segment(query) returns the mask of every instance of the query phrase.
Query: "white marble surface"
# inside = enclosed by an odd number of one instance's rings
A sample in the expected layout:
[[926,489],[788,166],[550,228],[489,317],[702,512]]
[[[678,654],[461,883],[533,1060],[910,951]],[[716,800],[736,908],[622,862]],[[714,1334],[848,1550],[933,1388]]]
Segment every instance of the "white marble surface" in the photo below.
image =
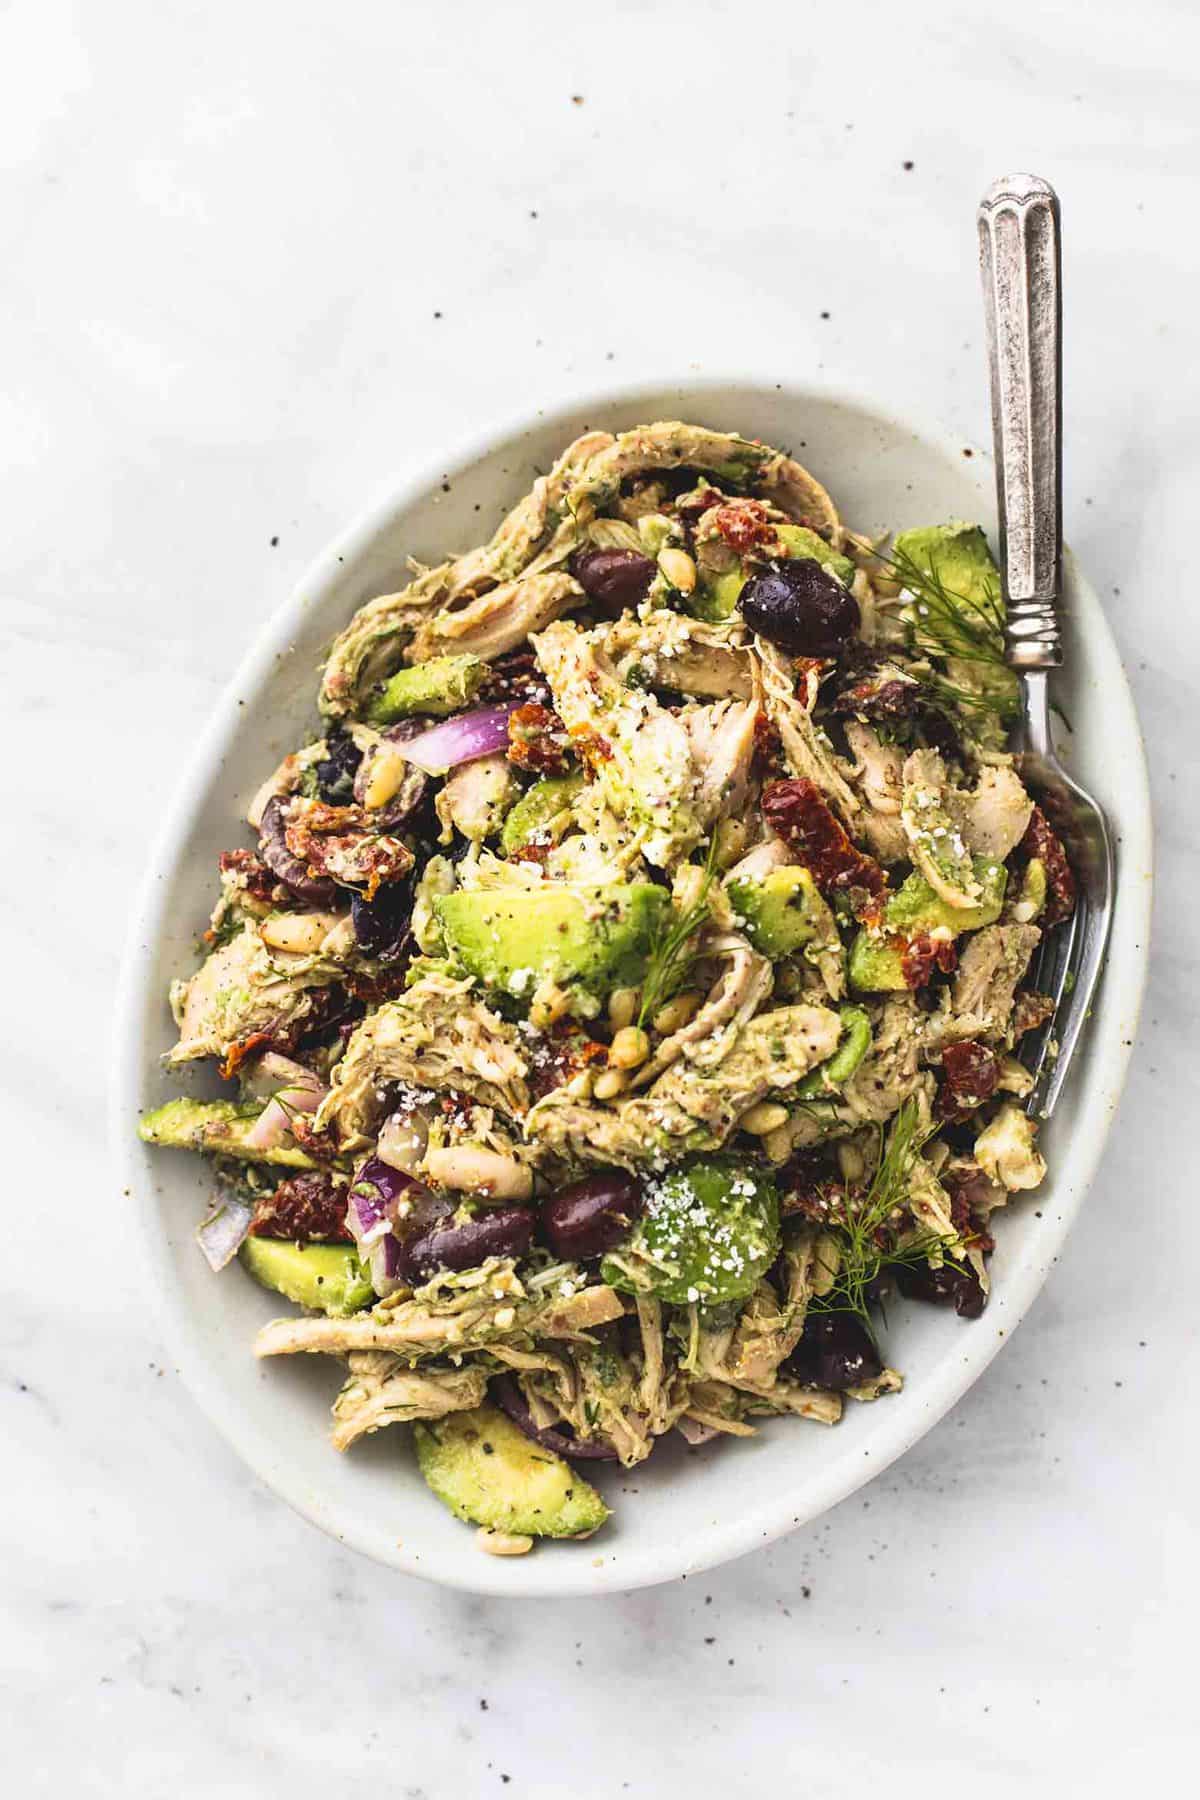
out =
[[[1194,1102],[1197,712],[1195,238],[1199,29],[1187,4],[1012,5],[614,4],[598,10],[471,4],[14,0],[0,15],[0,339],[0,452],[9,855],[3,893],[7,1219],[0,1332],[5,1787],[30,1796],[322,1796],[347,1784],[408,1796],[774,1792],[782,1775],[806,1793],[1125,1794],[1193,1754],[1197,1519]],[[106,1035],[128,894],[180,758],[258,622],[370,492],[485,421],[589,386],[687,367],[737,372],[741,351],[796,378],[815,368],[949,422],[970,443],[986,433],[971,209],[991,175],[1030,165],[1058,181],[1067,218],[1067,530],[1106,597],[1141,702],[1156,785],[1161,862],[1156,959],[1132,1081],[1084,1222],[1024,1328],[969,1398],[898,1466],[814,1527],[708,1578],[611,1601],[504,1605],[434,1591],[344,1554],[259,1489],[204,1423],[162,1359],[103,1142]]]

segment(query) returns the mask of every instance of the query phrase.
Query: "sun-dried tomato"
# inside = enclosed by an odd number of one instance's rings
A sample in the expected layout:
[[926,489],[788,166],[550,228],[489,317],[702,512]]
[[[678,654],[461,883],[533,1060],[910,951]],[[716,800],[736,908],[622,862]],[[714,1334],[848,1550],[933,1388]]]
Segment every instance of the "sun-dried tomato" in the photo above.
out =
[[611,744],[588,726],[572,727],[569,734],[571,745],[584,764],[586,770],[593,771],[600,764],[611,760],[614,754]]
[[860,890],[867,898],[855,906],[860,917],[874,913],[887,891],[886,874],[877,862],[857,849],[829,807],[816,783],[807,778],[790,778],[771,783],[762,793],[762,811],[770,828],[793,845],[822,893],[847,892],[854,899],[854,890]]
[[291,897],[258,855],[248,849],[240,848],[220,853],[219,866],[221,873],[236,872],[240,879],[239,884],[250,898],[265,904],[279,904]]
[[1041,923],[1048,928],[1066,919],[1074,910],[1077,894],[1076,882],[1061,839],[1054,830],[1042,808],[1035,804],[1020,848],[1028,858],[1040,860],[1045,868],[1047,883],[1047,897]]
[[290,804],[286,817],[284,835],[288,851],[303,862],[309,870],[348,885],[362,887],[367,901],[373,900],[381,884],[401,879],[413,867],[413,854],[400,838],[381,832],[361,806],[333,806],[317,801],[298,801]]
[[992,1096],[998,1085],[1000,1070],[999,1061],[992,1050],[977,1040],[968,1040],[947,1045],[943,1052],[943,1079],[938,1091],[935,1109],[942,1118],[960,1117],[976,1108]]
[[226,1080],[232,1079],[243,1061],[259,1051],[268,1048],[279,1048],[273,1033],[270,1030],[255,1032],[229,1046],[219,1067],[220,1076]]
[[1015,1039],[1032,1030],[1040,1028],[1055,1012],[1055,1003],[1051,997],[1032,989],[1019,991],[1016,996],[1009,1029]]
[[318,1162],[329,1162],[340,1153],[340,1145],[333,1129],[329,1126],[318,1131],[309,1115],[296,1113],[289,1122],[289,1130],[296,1144]]
[[906,941],[901,952],[901,967],[907,986],[913,990],[923,988],[931,979],[935,969],[945,974],[951,974],[957,966],[957,951],[952,940],[944,937],[936,937],[926,932]]
[[726,544],[739,555],[745,555],[760,546],[777,546],[777,523],[773,520],[762,502],[750,499],[729,502],[715,507],[709,523],[714,527]]
[[552,1026],[549,1032],[532,1038],[526,1049],[529,1071],[528,1084],[532,1098],[538,1099],[564,1084],[593,1063],[607,1061],[607,1046],[591,1039],[569,1020],[562,1020]]
[[521,648],[507,653],[490,663],[478,693],[478,701],[489,704],[520,703],[552,704],[550,688],[532,651]]
[[760,780],[770,777],[778,777],[783,767],[782,746],[778,732],[765,710],[760,709],[755,716],[753,731],[753,772]]
[[519,707],[510,715],[508,723],[509,743],[507,758],[510,763],[524,770],[541,775],[564,773],[569,765],[569,738],[562,721],[552,709],[537,702],[527,702]]
[[283,1180],[271,1195],[259,1201],[250,1228],[251,1235],[275,1239],[314,1242],[352,1242],[346,1223],[346,1186],[336,1183],[324,1170],[297,1174]]
[[796,1151],[776,1173],[776,1183],[780,1198],[781,1210],[785,1216],[799,1215],[822,1225],[843,1214],[845,1205],[845,1191],[836,1168],[827,1151],[809,1148]]

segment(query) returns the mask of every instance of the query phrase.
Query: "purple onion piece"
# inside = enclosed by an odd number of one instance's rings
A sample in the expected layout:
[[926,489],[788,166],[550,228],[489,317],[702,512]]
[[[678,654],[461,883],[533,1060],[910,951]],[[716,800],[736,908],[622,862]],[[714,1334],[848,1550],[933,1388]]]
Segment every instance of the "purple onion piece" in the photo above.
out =
[[510,1375],[502,1375],[491,1382],[491,1392],[502,1409],[525,1435],[545,1448],[567,1459],[582,1460],[614,1460],[618,1453],[609,1442],[603,1439],[583,1440],[553,1428],[540,1428],[536,1426],[516,1379]]
[[506,749],[508,744],[508,720],[516,705],[503,705],[460,714],[441,722],[403,744],[403,753],[406,759],[430,775],[440,775],[459,765]]
[[210,1267],[215,1272],[219,1272],[233,1259],[248,1233],[254,1214],[254,1207],[241,1200],[231,1197],[216,1202],[213,1208],[196,1229],[196,1240]]
[[286,843],[283,813],[285,803],[282,797],[274,794],[263,809],[260,830],[259,854],[271,873],[298,898],[320,903],[330,903],[337,895],[337,886],[331,879],[315,875],[303,861],[292,853]]
[[403,1269],[401,1247],[396,1237],[389,1232],[373,1245],[366,1259],[372,1285],[380,1298],[386,1297],[398,1288],[407,1284],[407,1278]]

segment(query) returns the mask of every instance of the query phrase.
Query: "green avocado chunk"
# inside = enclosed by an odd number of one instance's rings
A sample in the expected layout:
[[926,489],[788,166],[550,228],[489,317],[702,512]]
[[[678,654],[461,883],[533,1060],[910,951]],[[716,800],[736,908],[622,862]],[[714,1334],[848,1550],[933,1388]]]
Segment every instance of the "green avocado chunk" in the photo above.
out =
[[246,1270],[262,1285],[298,1304],[334,1316],[343,1316],[373,1304],[376,1297],[371,1281],[354,1247],[322,1243],[308,1244],[251,1236],[245,1239],[238,1254]]
[[625,1247],[603,1259],[601,1278],[618,1291],[652,1293],[671,1304],[715,1304],[747,1296],[776,1256],[779,1242],[779,1204],[774,1179],[768,1169],[727,1155],[694,1158],[646,1185],[645,1210]]
[[548,980],[598,1002],[616,988],[641,983],[655,930],[670,902],[666,890],[653,882],[585,888],[551,883],[537,889],[462,890],[433,900],[450,953],[487,988],[528,1001],[541,982]]
[[506,856],[511,856],[544,833],[543,841],[549,841],[555,835],[548,829],[552,822],[567,814],[576,796],[584,785],[583,774],[577,772],[561,776],[543,778],[530,787],[507,815],[500,837],[501,849]]
[[833,913],[818,891],[808,868],[796,865],[777,868],[759,880],[739,876],[727,882],[727,892],[752,944],[764,955],[776,960],[792,954],[815,940],[827,946],[840,942]]
[[415,666],[401,669],[382,684],[369,699],[364,714],[365,721],[374,726],[384,726],[413,715],[447,716],[467,705],[477,692],[486,673],[486,663],[471,655],[448,655],[433,658]]
[[564,1459],[525,1436],[505,1414],[490,1404],[451,1414],[439,1420],[415,1424],[414,1432],[419,1469],[433,1493],[460,1520],[507,1533],[554,1538],[586,1537],[605,1523],[611,1511],[600,1496]]
[[269,1149],[253,1148],[244,1141],[263,1109],[259,1107],[243,1109],[228,1101],[204,1102],[188,1098],[178,1098],[143,1116],[139,1122],[138,1133],[143,1142],[236,1157],[244,1160],[299,1169],[312,1169],[318,1165],[295,1144],[282,1144]]
[[943,927],[955,936],[995,922],[1001,914],[1008,874],[1003,865],[981,857],[972,858],[974,873],[984,893],[978,905],[956,909],[943,900],[920,874],[912,873],[884,909],[883,934],[873,934],[864,928],[858,932],[850,948],[848,971],[850,986],[859,992],[904,991],[909,985],[904,973],[903,960],[908,944],[919,935]]
[[[971,609],[981,608],[999,624],[1003,617],[1000,576],[983,532],[978,525],[960,521],[952,521],[944,524],[912,529],[898,534],[895,540],[895,551],[910,561],[925,574],[934,576],[952,599],[964,602]],[[979,614],[972,610],[972,616],[978,620]]]
[[839,1009],[843,1035],[833,1055],[824,1063],[815,1068],[799,1082],[793,1092],[801,1099],[821,1098],[831,1091],[840,1088],[855,1072],[865,1058],[872,1041],[871,1023],[868,1014],[860,1007],[848,1006]]

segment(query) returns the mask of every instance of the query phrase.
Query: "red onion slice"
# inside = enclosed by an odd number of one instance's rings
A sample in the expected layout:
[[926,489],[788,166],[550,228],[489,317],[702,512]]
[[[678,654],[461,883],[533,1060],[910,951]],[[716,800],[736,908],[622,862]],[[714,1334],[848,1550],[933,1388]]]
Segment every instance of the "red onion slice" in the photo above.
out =
[[212,1209],[196,1230],[196,1240],[210,1267],[215,1272],[220,1272],[234,1257],[248,1233],[255,1209],[243,1200],[230,1197],[216,1200]]
[[508,743],[508,719],[517,706],[511,704],[475,710],[455,716],[436,725],[418,736],[397,745],[405,759],[432,775],[439,775],[461,764],[493,754],[506,748]]

